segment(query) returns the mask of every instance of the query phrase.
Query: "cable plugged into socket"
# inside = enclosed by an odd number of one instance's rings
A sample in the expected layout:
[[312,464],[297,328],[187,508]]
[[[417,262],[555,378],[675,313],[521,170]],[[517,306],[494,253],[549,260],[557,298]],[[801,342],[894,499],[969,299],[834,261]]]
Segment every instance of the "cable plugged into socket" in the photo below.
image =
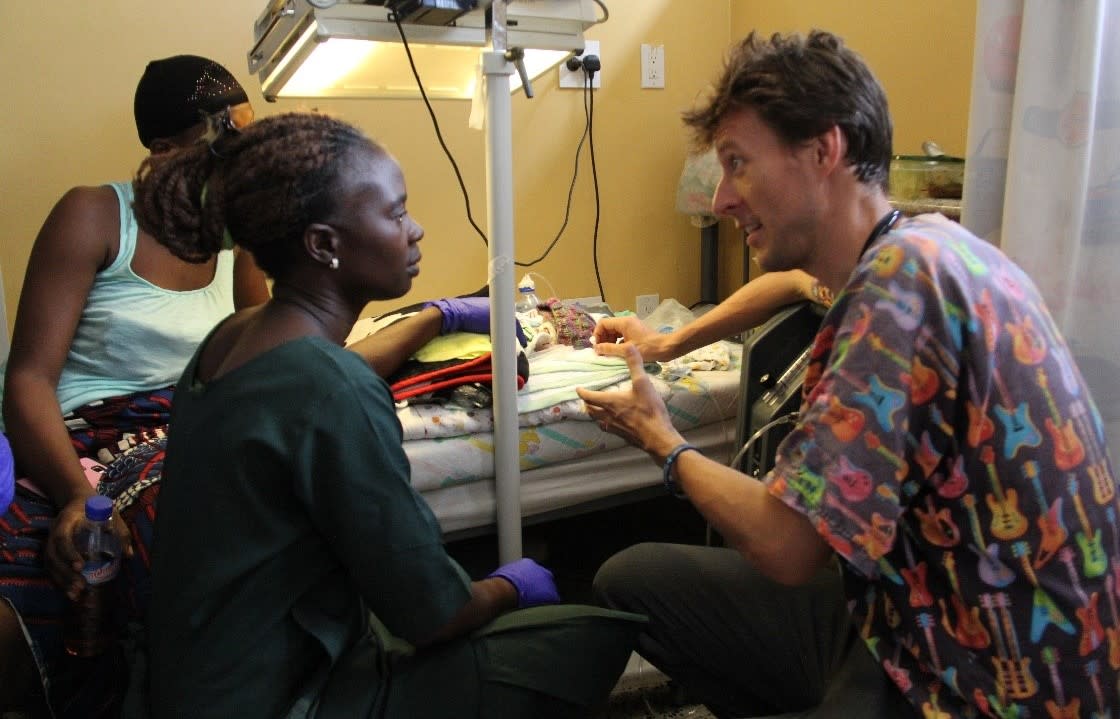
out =
[[591,54],[584,56],[573,54],[566,62],[566,66],[570,71],[575,72],[583,71],[594,79],[595,74],[601,69],[601,62],[597,55]]
[[599,41],[586,40],[584,50],[574,52],[559,68],[559,87],[566,88],[582,89],[586,87],[589,77],[591,81],[590,86],[594,88],[601,88],[601,64],[599,52]]

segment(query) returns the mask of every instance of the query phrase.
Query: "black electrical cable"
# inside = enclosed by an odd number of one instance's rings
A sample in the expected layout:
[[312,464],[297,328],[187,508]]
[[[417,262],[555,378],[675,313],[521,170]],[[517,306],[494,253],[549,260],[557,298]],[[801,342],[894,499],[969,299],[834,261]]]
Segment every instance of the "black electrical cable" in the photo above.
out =
[[586,78],[585,91],[590,98],[588,114],[588,134],[595,203],[595,215],[593,235],[593,262],[596,280],[601,300],[606,303],[606,297],[603,287],[598,258],[598,241],[601,205],[597,172],[596,156],[594,146],[594,126],[593,122],[594,110],[594,90],[592,86],[592,76],[589,72]]
[[533,260],[526,262],[514,262],[517,267],[532,267],[545,259],[550,253],[560,239],[568,224],[571,212],[573,195],[579,171],[580,158],[584,144],[589,135],[591,125],[586,103],[586,88],[584,98],[585,123],[584,130],[576,150],[572,177],[569,186],[563,222],[555,237],[540,256]]
[[473,217],[469,193],[467,189],[459,167],[454,157],[443,138],[439,123],[420,77],[399,17],[395,12],[390,14],[398,30],[414,77],[433,124],[434,129],[439,143],[452,166],[464,199],[468,221],[482,240],[484,244],[488,245],[488,239],[486,234],[478,225]]
[[[569,222],[575,184],[578,177],[579,161],[585,141],[591,140],[591,157],[596,206],[593,254],[597,254],[596,246],[598,235],[600,204],[595,156],[593,146],[592,128],[593,112],[593,97],[590,111],[586,103],[592,81],[593,73],[587,71],[585,86],[585,125],[584,132],[577,146],[572,179],[569,186],[564,218],[561,227],[542,255],[528,262],[515,261],[515,265],[521,267],[531,267],[544,260],[559,241]],[[399,17],[396,13],[391,13],[391,17],[397,28],[409,62],[411,70],[431,120],[439,143],[452,166],[464,199],[468,221],[486,245],[489,239],[473,218],[469,193],[465,185],[459,166],[444,139],[438,121],[419,74]],[[596,257],[594,261],[598,285],[602,297],[602,286]]]

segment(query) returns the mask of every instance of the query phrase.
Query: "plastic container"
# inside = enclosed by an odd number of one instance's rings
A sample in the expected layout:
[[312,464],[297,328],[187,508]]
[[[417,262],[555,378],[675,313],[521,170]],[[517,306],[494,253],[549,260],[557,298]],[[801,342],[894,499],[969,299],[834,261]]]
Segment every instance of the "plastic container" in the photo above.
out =
[[64,640],[66,651],[73,656],[91,657],[103,654],[116,640],[116,628],[114,618],[117,601],[115,587],[120,568],[121,546],[111,526],[113,505],[111,498],[98,495],[86,499],[85,518],[75,533],[75,547],[84,560],[82,572],[86,585],[77,600],[70,604],[64,627]]
[[965,166],[964,158],[945,156],[935,157],[911,155],[897,155],[892,158],[890,165],[889,194],[895,199],[908,200],[931,198],[936,199],[960,199],[962,195]]
[[534,327],[540,324],[542,320],[538,307],[541,303],[535,292],[535,284],[527,273],[518,284],[518,289],[515,301],[515,312],[519,320],[524,324]]

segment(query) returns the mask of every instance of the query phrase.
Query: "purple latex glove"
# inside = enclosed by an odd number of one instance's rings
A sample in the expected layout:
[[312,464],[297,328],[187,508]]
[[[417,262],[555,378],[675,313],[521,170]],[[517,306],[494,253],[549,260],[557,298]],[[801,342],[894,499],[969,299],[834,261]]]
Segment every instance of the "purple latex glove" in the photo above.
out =
[[[452,297],[424,303],[424,307],[435,306],[442,313],[441,334],[448,334],[454,332],[470,332],[488,334],[490,330],[490,310],[488,297]],[[522,347],[528,344],[519,321],[515,321],[517,338]]]
[[506,579],[516,588],[518,595],[518,607],[522,608],[559,602],[560,598],[551,571],[528,558],[523,558],[501,566],[486,578],[499,577]]

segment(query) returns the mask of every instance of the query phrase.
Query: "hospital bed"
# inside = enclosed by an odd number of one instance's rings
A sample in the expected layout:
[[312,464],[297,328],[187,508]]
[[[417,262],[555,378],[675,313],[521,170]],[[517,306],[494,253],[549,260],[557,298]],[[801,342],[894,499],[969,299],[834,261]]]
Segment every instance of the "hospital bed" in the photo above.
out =
[[[493,473],[493,419],[491,410],[419,405],[398,406],[398,415],[404,431],[404,448],[411,464],[413,485],[429,503],[449,541],[493,532],[502,512],[518,518],[523,526],[663,495],[661,469],[643,452],[627,445],[622,439],[598,429],[578,399],[569,399],[538,409],[519,413],[520,506],[500,506],[496,500]],[[800,302],[785,308],[746,336],[743,343],[723,341],[730,361],[724,370],[694,370],[682,378],[664,372],[651,378],[666,403],[674,425],[709,457],[757,476],[770,467],[777,445],[792,426],[773,423],[777,418],[791,418],[798,406],[809,346],[823,315],[822,307]],[[548,352],[530,357],[530,391],[535,371],[548,356]],[[626,387],[629,381],[621,377],[605,389]],[[752,436],[756,437],[747,454],[740,451]]]
[[[490,408],[478,409],[417,405],[397,407],[405,437],[404,448],[411,464],[413,486],[428,501],[449,541],[494,531],[500,513],[511,512],[526,525],[633,501],[664,492],[660,470],[644,452],[628,446],[623,439],[604,432],[591,420],[579,399],[567,399],[540,409],[519,413],[520,507],[499,506],[495,498],[493,462],[493,420]],[[727,463],[734,452],[741,346],[728,341],[729,367],[719,370],[696,370],[681,378],[653,377],[653,382],[665,400],[675,427],[707,454]],[[536,364],[547,357],[549,350],[530,358],[530,389]],[[619,389],[630,383],[622,378],[602,389]]]

